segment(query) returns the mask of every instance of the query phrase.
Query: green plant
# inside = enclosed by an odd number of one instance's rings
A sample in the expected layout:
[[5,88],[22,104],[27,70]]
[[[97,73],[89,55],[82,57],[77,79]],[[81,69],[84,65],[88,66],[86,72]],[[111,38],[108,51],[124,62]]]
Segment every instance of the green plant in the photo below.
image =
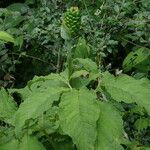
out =
[[[8,52],[8,49],[6,48],[6,44],[11,43],[12,48],[15,47],[17,47],[19,50],[19,46],[20,48],[22,44],[22,41],[17,38],[16,39],[11,35],[4,31],[0,31],[0,63],[1,61],[0,68],[0,73],[1,71],[0,79],[3,75],[4,79],[4,81],[0,80],[0,85],[6,87],[10,82],[10,85],[13,85],[15,77],[14,79],[14,77],[10,75],[10,73],[15,71],[15,66],[18,62],[19,64],[19,59],[16,59],[16,61],[12,55],[11,58]],[[12,80],[13,78],[13,81]]]
[[[54,70],[58,72],[44,76],[36,76],[31,80],[27,84],[24,88],[16,89],[0,89],[0,150],[6,150],[10,149],[15,150],[34,150],[32,149],[43,150],[49,149],[56,150],[106,150],[125,150],[150,150],[150,105],[149,98],[150,100],[149,59],[149,26],[144,24],[148,21],[149,14],[148,9],[149,2],[144,0],[140,1],[125,0],[123,1],[109,0],[104,2],[100,1],[72,1],[68,0],[64,1],[55,1],[39,0],[35,8],[34,1],[26,0],[29,5],[23,4],[14,4],[0,11],[0,29],[3,30],[0,34],[1,45],[0,50],[1,60],[1,65],[6,67],[3,71],[18,73],[27,80],[35,74],[39,75],[48,73]],[[123,72],[132,73],[133,77],[120,73],[115,76],[106,71],[109,61],[113,66],[108,69],[123,68]],[[79,5],[76,7],[72,7],[65,12],[66,7]],[[61,25],[59,18],[64,14]],[[46,66],[36,61],[47,63]],[[9,74],[5,74],[10,78],[13,77]],[[123,66],[117,66],[121,64],[123,60]],[[61,27],[61,38],[60,35],[60,25]],[[19,84],[26,84],[21,81]],[[13,19],[9,16],[13,14]],[[20,62],[20,66],[16,64]],[[19,67],[23,65],[26,67]],[[9,35],[10,32],[13,36]]]
[[[127,75],[120,75],[119,77],[115,77],[107,72],[102,73],[94,62],[88,58],[77,58],[69,57],[71,64],[62,72],[58,74],[53,73],[47,76],[34,77],[34,79],[28,82],[27,86],[22,89],[10,89],[7,91],[2,88],[0,92],[1,99],[0,101],[2,109],[0,109],[0,119],[3,124],[0,129],[1,135],[0,149],[5,150],[10,148],[15,150],[20,148],[25,149],[35,149],[39,150],[50,149],[64,149],[71,150],[76,149],[81,150],[118,149],[116,150],[131,149],[137,147],[142,150],[149,149],[150,145],[148,143],[144,145],[140,144],[140,145],[133,143],[125,132],[122,118],[125,112],[126,111],[121,111],[121,101],[129,104],[134,103],[143,108],[145,114],[150,115],[150,111],[149,102],[150,94],[149,90],[150,84],[149,80],[137,80]],[[138,119],[135,125],[141,131],[138,124]],[[75,52],[71,51],[70,55],[72,56]],[[69,69],[73,70],[68,74]],[[21,101],[18,103],[17,99]]]
[[[1,65],[5,67],[1,68],[1,74],[0,78],[3,82],[3,77],[8,73],[13,75],[16,79],[15,82],[15,86],[24,86],[26,82],[32,78],[34,74],[41,75],[47,74],[53,71],[57,70],[58,65],[60,71],[62,67],[61,64],[61,60],[59,64],[57,64],[57,58],[62,55],[61,48],[63,44],[63,40],[59,37],[60,31],[60,18],[62,10],[56,11],[57,9],[55,3],[47,2],[43,1],[39,3],[38,9],[37,9],[31,5],[30,7],[25,3],[14,3],[6,8],[0,8],[0,29],[9,33],[19,41],[17,42],[22,42],[22,46],[19,48],[8,43],[4,43],[0,45],[0,52],[4,54],[4,51],[7,59],[8,66],[2,59]],[[26,71],[23,70],[26,68]],[[3,56],[5,55],[0,55]],[[19,64],[18,62],[19,59]]]
[[137,74],[137,72],[143,72],[143,77],[144,75],[148,76],[150,69],[150,49],[145,48],[141,48],[133,52],[130,52],[126,58],[125,59],[123,63],[123,68],[125,72],[132,71],[130,70],[135,69]]

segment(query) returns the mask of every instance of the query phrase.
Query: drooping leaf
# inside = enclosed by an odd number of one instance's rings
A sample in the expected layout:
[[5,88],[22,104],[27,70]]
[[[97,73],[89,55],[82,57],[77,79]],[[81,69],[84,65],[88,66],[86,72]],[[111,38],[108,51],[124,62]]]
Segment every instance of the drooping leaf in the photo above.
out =
[[65,134],[69,135],[72,139],[74,143],[75,144],[76,144],[78,150],[94,150],[94,147],[96,139],[96,121],[98,120],[99,114],[99,110],[98,106],[96,102],[96,95],[92,92],[91,92],[86,89],[80,89],[79,91],[75,90],[73,90],[70,92],[63,94],[62,99],[60,105],[59,118],[60,116],[60,125],[64,133]]
[[85,59],[79,58],[77,58],[73,60],[74,68],[74,70],[82,70],[80,69],[85,70],[90,72],[97,73],[98,72],[98,68],[95,62],[94,63],[91,59],[87,58]]
[[144,107],[148,113],[149,115],[150,113],[150,90],[149,86],[147,86],[143,85],[143,81],[141,80],[137,80],[127,75],[122,75],[118,77],[114,77],[114,76],[108,73],[104,73],[103,79],[102,82],[102,88],[115,100],[120,102],[123,101],[127,103],[136,103],[140,106]]
[[15,14],[17,15],[13,15],[7,16],[4,23],[5,23],[5,29],[9,30],[13,30],[14,26],[15,27],[17,28],[17,27],[24,19],[23,15],[22,17],[20,13]]
[[140,70],[144,70],[149,71],[150,69],[150,51],[149,49],[145,49],[142,48],[138,49],[138,50],[134,52],[130,52],[126,58],[125,59],[123,63],[123,68],[125,72],[126,72],[132,69],[133,68],[139,68]]
[[26,134],[22,139],[22,141],[19,146],[19,149],[17,150],[46,150],[42,144],[42,143],[39,142],[37,138]]
[[79,70],[81,71],[76,71],[72,74],[70,78],[73,79],[73,78],[77,78],[81,76],[85,76],[89,74],[89,72],[85,70]]
[[19,89],[12,88],[14,89],[8,89],[8,90],[10,94],[14,94],[14,93],[18,94],[18,97],[19,95],[22,101],[23,101],[29,97],[32,93],[32,91],[27,87]]
[[70,82],[73,88],[75,88],[79,89],[79,88],[87,86],[91,81],[95,81],[100,75],[100,73],[95,73],[89,72],[85,70],[78,70],[80,71],[76,71],[71,75],[70,80]]
[[18,136],[20,134],[22,129],[25,124],[26,121],[30,119],[35,119],[40,116],[46,111],[52,107],[53,102],[59,100],[60,93],[65,89],[62,88],[51,88],[45,92],[41,92],[39,93],[35,92],[22,103],[21,104],[17,112],[16,111],[15,120],[15,127],[16,127],[15,131]]
[[87,41],[83,38],[79,38],[76,48],[74,52],[74,58],[88,58],[89,57],[90,49],[86,42]]
[[9,149],[14,150],[19,150],[19,141],[14,139],[15,140],[10,141],[7,143],[0,145],[0,150],[11,150]]
[[37,85],[34,83],[38,83],[39,85],[40,81],[41,81],[43,85],[45,81],[47,82],[44,84],[47,84],[46,86],[48,87],[48,83],[49,85],[49,86],[56,87],[64,87],[68,86],[69,82],[69,81],[62,72],[61,74],[53,74],[53,73],[47,76],[39,76],[41,77],[36,76],[32,79],[34,80],[29,81],[28,84],[29,89],[32,89],[30,90],[35,89],[31,86],[35,85],[33,86]]
[[8,10],[15,11],[22,13],[26,13],[27,12],[29,8],[28,5],[21,3],[14,3],[10,5],[7,7]]
[[34,149],[39,150],[45,150],[44,146],[38,141],[36,137],[30,136],[26,134],[22,139],[20,143],[17,139],[15,139],[10,141],[4,144],[0,145],[0,150],[36,150]]
[[124,150],[122,146],[121,145],[123,141],[123,132],[124,134],[123,127],[123,122],[121,117],[119,113],[111,104],[104,102],[99,102],[100,112],[100,116],[98,121],[97,130],[97,137],[96,150]]
[[12,97],[8,94],[4,88],[0,89],[0,119],[5,120],[6,122],[6,120],[11,118],[13,116],[17,109],[15,102],[14,102]]
[[10,42],[15,43],[15,40],[11,35],[4,31],[0,31],[0,40],[7,42]]

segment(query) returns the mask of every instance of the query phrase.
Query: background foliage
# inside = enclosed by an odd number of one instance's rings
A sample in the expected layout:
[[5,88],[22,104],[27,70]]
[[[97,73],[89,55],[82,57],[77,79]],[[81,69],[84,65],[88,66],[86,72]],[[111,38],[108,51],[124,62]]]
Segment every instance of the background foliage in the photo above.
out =
[[[141,47],[145,49],[149,48],[150,39],[149,38],[149,10],[150,2],[145,0],[139,1],[114,1],[91,1],[83,1],[85,0],[77,1],[41,1],[27,0],[26,3],[13,4],[5,8],[1,8],[0,12],[1,20],[0,30],[4,30],[11,34],[17,39],[20,44],[20,47],[14,47],[10,44],[4,45],[1,44],[1,80],[8,73],[13,74],[16,79],[15,85],[20,86],[20,81],[22,84],[32,78],[34,74],[41,75],[47,74],[52,71],[62,70],[64,60],[66,56],[64,42],[60,36],[61,17],[65,10],[71,6],[78,6],[81,12],[81,21],[82,25],[80,31],[81,35],[85,37],[91,49],[93,59],[95,59],[102,69],[109,68],[113,73],[117,68],[122,70],[122,62],[129,52],[136,51]],[[148,75],[149,68],[145,70],[140,70],[140,76]],[[139,75],[139,68],[134,69],[135,65],[124,71],[133,69],[134,73]],[[5,4],[9,5],[9,1]],[[27,71],[23,71],[25,67]]]

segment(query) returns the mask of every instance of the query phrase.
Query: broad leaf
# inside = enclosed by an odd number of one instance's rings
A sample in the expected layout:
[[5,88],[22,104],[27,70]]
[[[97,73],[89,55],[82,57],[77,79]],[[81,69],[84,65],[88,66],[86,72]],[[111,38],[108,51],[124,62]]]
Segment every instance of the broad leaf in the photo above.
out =
[[125,72],[126,72],[132,69],[133,68],[139,68],[140,70],[144,70],[149,71],[150,69],[150,51],[149,49],[145,49],[142,48],[138,49],[138,50],[134,52],[130,52],[126,58],[125,59],[123,63],[123,68]]
[[123,122],[119,113],[111,104],[103,102],[99,102],[100,112],[100,116],[98,121],[97,130],[98,133],[97,136],[96,150],[124,150],[122,146],[119,144],[122,144],[123,138],[123,132],[124,134],[123,127]]
[[28,5],[21,3],[14,3],[10,5],[7,7],[8,10],[15,11],[22,13],[26,13],[27,12],[29,8]]
[[46,150],[43,146],[38,140],[37,138],[32,136],[26,135],[22,138],[22,141],[19,146],[19,149],[17,150]]
[[10,94],[16,93],[16,95],[17,93],[19,97],[20,96],[22,101],[23,101],[29,97],[32,93],[32,91],[27,87],[19,89],[10,89],[8,90]]
[[143,85],[143,81],[139,80],[137,80],[131,77],[126,75],[122,75],[118,77],[114,77],[114,76],[108,73],[105,73],[102,82],[102,86],[105,91],[115,100],[120,102],[123,101],[127,103],[136,103],[140,106],[144,107],[149,114],[150,114],[150,90],[149,86],[147,86]]
[[53,102],[59,100],[60,93],[66,89],[60,88],[51,88],[45,92],[37,93],[35,92],[22,103],[19,108],[17,112],[16,111],[15,120],[16,128],[15,130],[17,135],[19,135],[21,131],[21,130],[25,124],[26,121],[30,119],[35,119],[40,116],[46,111],[52,107]]
[[23,22],[24,18],[23,15],[22,17],[20,13],[20,15],[18,14],[16,15],[12,16],[14,15],[6,17],[5,22],[5,29],[7,29],[10,33],[11,29],[13,32],[13,28],[16,27],[16,29],[18,25],[22,22]]
[[10,141],[7,143],[0,145],[0,150],[19,150],[19,141],[14,139],[15,140]]
[[13,37],[11,35],[4,31],[0,31],[0,40],[7,42],[10,42],[15,43],[15,41]]
[[19,142],[19,141],[15,139],[11,141],[10,141],[7,143],[0,145],[0,150],[45,150],[45,149],[42,144],[38,141],[36,137],[31,136],[27,135],[25,135],[22,139],[20,143]]
[[89,72],[85,70],[79,70],[81,71],[76,71],[72,74],[70,78],[72,79],[77,78],[83,76],[85,77],[86,76],[90,73]]
[[46,80],[46,83],[44,84],[48,84],[45,86],[50,87],[50,86],[53,87],[64,87],[68,86],[69,82],[69,79],[68,81],[67,77],[64,76],[63,72],[60,74],[55,74],[51,73],[50,75],[44,76],[38,76],[40,77],[36,76],[32,79],[34,80],[29,81],[28,84],[29,89],[33,90],[36,88],[32,86],[36,86],[34,85],[38,86],[40,86],[35,84],[36,83],[41,84],[43,85]]
[[96,139],[96,123],[98,119],[99,115],[99,110],[98,106],[96,102],[96,95],[92,92],[86,89],[82,89],[78,91],[77,90],[73,90],[70,92],[63,94],[62,99],[60,105],[59,118],[60,116],[60,125],[65,134],[69,135],[72,139],[74,143],[75,144],[76,144],[78,150],[94,150],[94,147]]
[[1,89],[0,90],[0,119],[5,120],[5,121],[9,119],[13,116],[17,109],[15,102],[14,102],[12,97],[6,92],[4,88],[3,88]]
[[79,58],[77,58],[73,60],[74,68],[74,70],[82,70],[80,69],[85,70],[89,72],[98,73],[98,68],[95,62],[94,63],[91,59],[87,58],[85,59]]

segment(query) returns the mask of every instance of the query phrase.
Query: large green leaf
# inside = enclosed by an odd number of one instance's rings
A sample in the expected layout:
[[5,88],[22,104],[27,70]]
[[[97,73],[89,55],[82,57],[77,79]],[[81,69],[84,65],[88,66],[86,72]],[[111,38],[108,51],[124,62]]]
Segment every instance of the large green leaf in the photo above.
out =
[[18,28],[17,27],[24,19],[23,15],[22,17],[21,14],[17,13],[18,14],[14,15],[13,14],[7,17],[6,18],[4,22],[5,24],[5,29],[10,30],[12,29],[13,30],[12,28],[14,27]]
[[26,86],[25,88],[18,89],[12,88],[14,89],[8,89],[9,93],[11,94],[15,93],[18,94],[18,97],[19,95],[22,101],[23,101],[27,99],[30,95],[32,95],[33,92]]
[[19,150],[19,144],[18,140],[13,139],[15,140],[10,141],[7,143],[0,145],[0,150]]
[[20,143],[18,142],[20,141],[13,139],[15,140],[10,141],[7,143],[0,145],[0,150],[45,150],[45,149],[42,144],[38,141],[36,137],[31,136],[27,135],[25,135],[22,139]]
[[150,51],[149,49],[145,49],[142,48],[138,49],[138,50],[134,52],[130,52],[126,58],[125,59],[123,63],[123,67],[124,71],[128,71],[132,69],[133,68],[137,68],[141,70],[144,70],[149,71],[150,69]]
[[5,120],[10,119],[17,109],[15,102],[14,102],[12,97],[8,94],[4,88],[0,89],[0,119],[7,121]]
[[87,58],[85,59],[79,58],[77,58],[73,60],[74,70],[82,70],[80,69],[95,73],[98,73],[98,68],[95,62],[94,63],[91,59]]
[[29,9],[28,5],[21,3],[14,3],[10,5],[7,7],[8,10],[15,11],[22,13],[26,13]]
[[7,42],[10,42],[15,43],[15,41],[13,37],[11,35],[4,31],[0,31],[0,40]]
[[36,137],[30,136],[26,134],[22,139],[22,141],[19,146],[19,149],[17,150],[45,150],[45,149],[41,143],[40,143]]
[[143,81],[145,84],[145,81],[141,80],[137,80],[131,77],[126,75],[122,75],[118,77],[114,77],[114,76],[108,73],[105,73],[102,82],[102,86],[105,91],[115,100],[120,102],[123,101],[127,103],[133,103],[135,102],[140,106],[144,107],[149,114],[150,114],[150,89],[148,85],[147,86],[143,85]]
[[123,122],[119,113],[111,104],[103,102],[101,102],[99,103],[100,111],[100,116],[98,121],[97,130],[98,134],[97,137],[96,150],[123,150],[123,147],[119,144],[122,144],[123,138],[123,132],[124,134],[123,127]]
[[25,124],[26,121],[30,119],[35,119],[40,116],[46,111],[52,107],[53,102],[59,100],[59,97],[61,92],[66,90],[67,89],[59,88],[50,88],[47,92],[43,92],[39,93],[35,92],[22,103],[19,108],[17,112],[16,111],[15,120],[15,125],[16,129],[15,130],[17,135],[19,135],[20,134],[22,129]]
[[9,89],[9,92],[12,93],[16,93],[20,94],[21,97],[23,101],[25,100],[35,92],[37,93],[41,92],[45,92],[49,90],[49,87],[58,88],[62,87],[63,89],[63,87],[67,89],[68,86],[71,86],[69,85],[69,81],[65,76],[63,71],[61,74],[53,74],[53,73],[49,75],[45,76],[36,76],[31,80],[30,80],[25,88],[19,89]]
[[78,91],[77,90],[73,90],[70,92],[63,94],[62,99],[60,105],[59,118],[60,116],[60,125],[64,133],[65,134],[69,135],[72,139],[74,143],[75,144],[76,144],[78,150],[94,150],[97,132],[96,134],[96,123],[99,117],[99,108],[96,102],[96,95],[92,92],[86,89],[82,89]]
[[[28,86],[31,90],[35,90],[36,89],[35,86],[39,86],[40,85],[36,85],[39,84],[43,84],[42,85],[44,84],[44,81],[46,85],[44,86],[50,87],[48,86],[55,87],[64,87],[69,86],[69,81],[65,75],[63,71],[61,74],[57,74],[51,73],[50,75],[44,76],[38,76],[40,77],[36,76],[33,78],[34,79],[28,82]],[[34,84],[36,83],[38,83],[36,84]]]

